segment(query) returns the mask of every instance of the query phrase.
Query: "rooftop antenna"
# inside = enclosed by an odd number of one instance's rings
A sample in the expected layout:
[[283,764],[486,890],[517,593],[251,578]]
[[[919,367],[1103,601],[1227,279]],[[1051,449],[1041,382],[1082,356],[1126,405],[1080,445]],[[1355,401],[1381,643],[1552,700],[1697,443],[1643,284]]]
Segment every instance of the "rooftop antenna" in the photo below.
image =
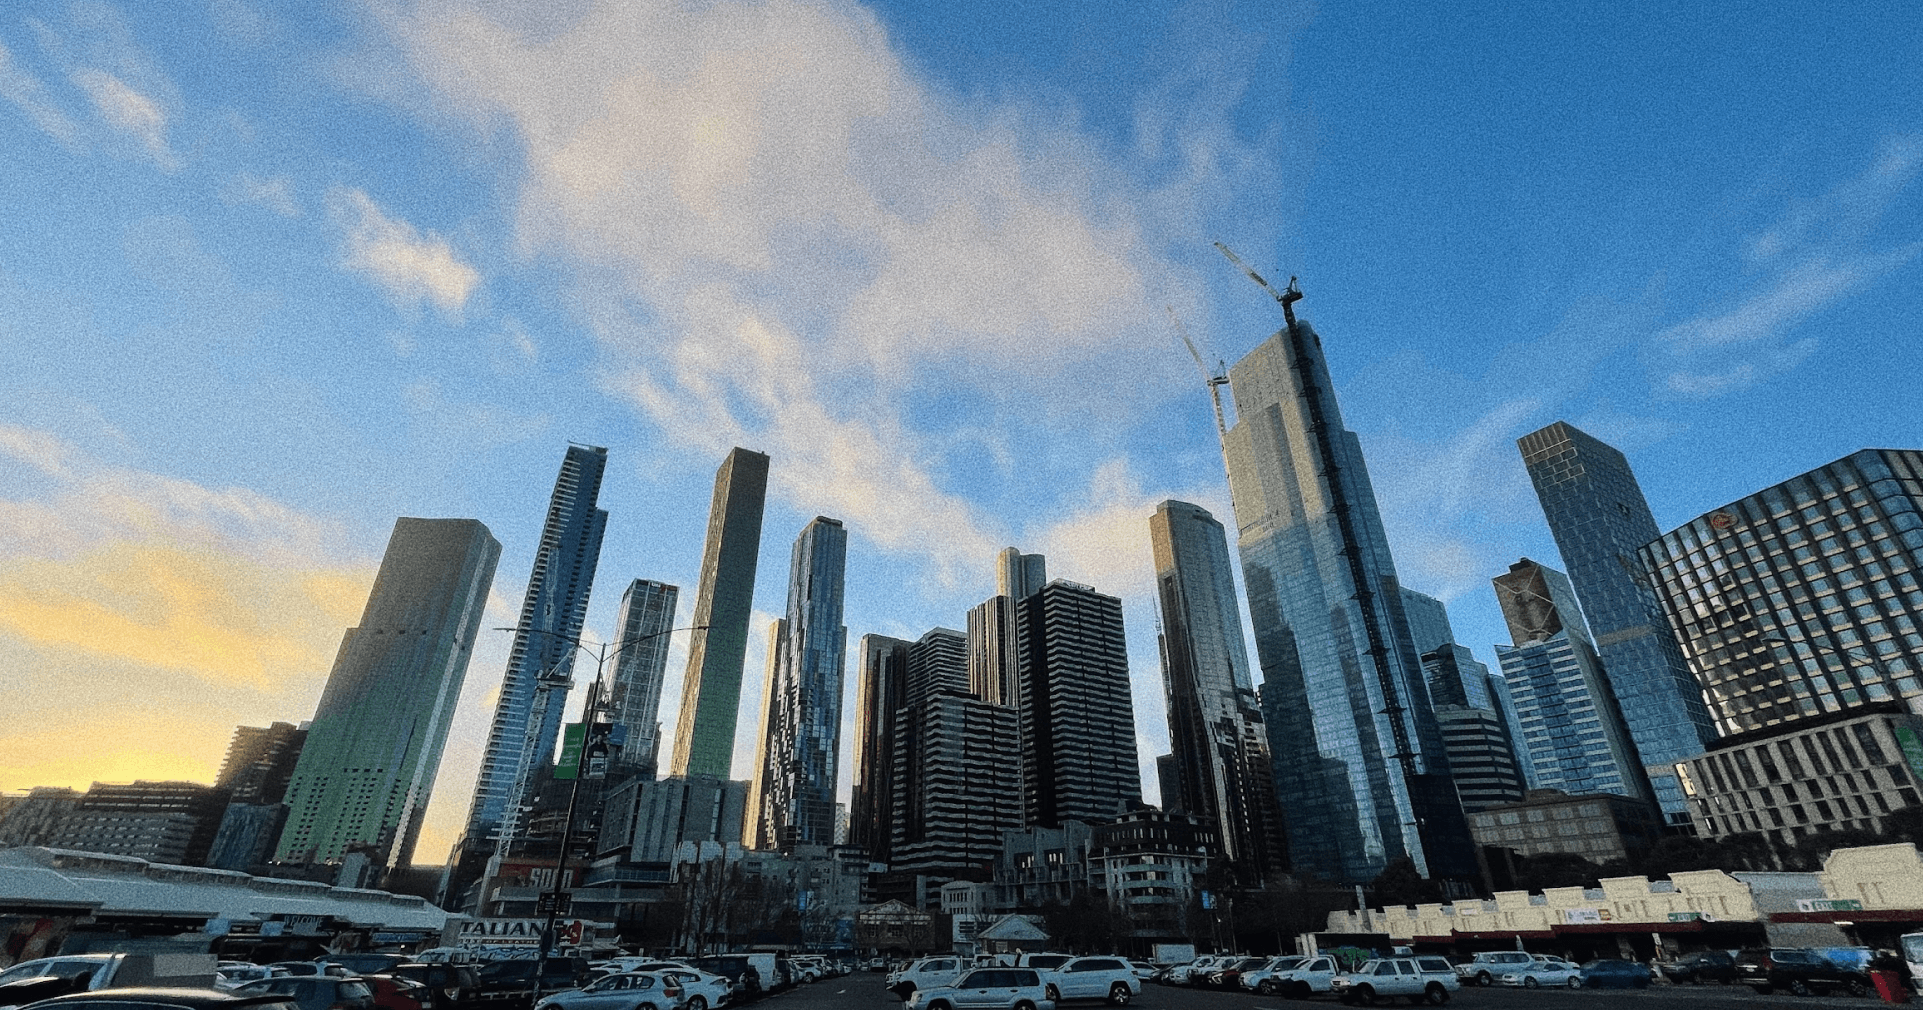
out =
[[1224,244],[1218,241],[1214,243],[1215,247],[1237,267],[1264,289],[1282,305],[1289,328],[1293,330],[1296,324],[1292,309],[1292,303],[1304,297],[1297,285],[1297,277],[1291,276],[1286,289],[1280,292],[1276,291],[1270,283],[1247,264]]
[[1179,318],[1171,306],[1166,306],[1173,327],[1201,372],[1210,393],[1218,430],[1218,438],[1226,458],[1226,431],[1225,416],[1220,395],[1220,387],[1229,384],[1224,362],[1219,361],[1216,369],[1211,371]]

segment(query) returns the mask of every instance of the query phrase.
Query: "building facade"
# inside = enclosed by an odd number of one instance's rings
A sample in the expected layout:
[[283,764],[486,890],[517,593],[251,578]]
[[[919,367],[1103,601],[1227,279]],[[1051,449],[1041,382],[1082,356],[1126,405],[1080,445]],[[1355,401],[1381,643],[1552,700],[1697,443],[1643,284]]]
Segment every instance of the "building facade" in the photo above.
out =
[[910,703],[945,694],[971,694],[968,670],[968,640],[963,632],[938,627],[926,632],[911,646],[907,670],[906,699]]
[[976,699],[963,693],[946,693],[918,698],[900,711],[894,741],[893,803],[888,863],[893,872],[913,872],[935,879],[989,880],[1004,830],[1021,826],[1022,816],[1015,710]]
[[277,804],[281,802],[307,736],[307,728],[284,722],[276,722],[267,727],[237,727],[215,782],[216,786],[226,790],[232,803],[245,804]]
[[1609,793],[1647,800],[1651,795],[1643,767],[1595,651],[1580,622],[1580,611],[1565,576],[1525,557],[1492,582],[1515,645],[1495,647],[1522,734],[1516,750],[1532,788],[1559,790],[1569,794]]
[[1286,842],[1277,805],[1266,731],[1251,676],[1226,535],[1221,523],[1199,506],[1171,500],[1160,503],[1149,523],[1161,621],[1160,647],[1172,753],[1163,794],[1163,809],[1197,815],[1220,829],[1211,831],[1239,881],[1257,887],[1271,874],[1288,868]]
[[887,862],[892,834],[891,815],[897,711],[906,703],[907,671],[911,642],[870,633],[860,640],[850,817],[849,844],[865,849],[876,862]]
[[565,685],[570,683],[580,632],[585,617],[607,519],[607,512],[596,507],[607,455],[605,448],[570,444],[556,480],[510,650],[508,664],[491,724],[466,828],[469,844],[494,841],[511,809],[524,802],[533,769],[551,762],[563,715]]
[[626,729],[619,765],[628,768],[654,770],[659,766],[659,706],[679,592],[678,587],[655,581],[635,579],[625,591],[616,617],[608,707],[614,723]]
[[735,447],[717,471],[692,624],[703,629],[692,632],[671,769],[674,775],[704,775],[725,779],[730,773],[762,525],[770,458],[760,453]]
[[199,866],[205,863],[227,805],[227,792],[217,787],[178,781],[137,781],[130,784],[95,783],[77,800],[50,846],[88,852],[137,858],[164,864]]
[[1203,931],[1188,916],[1192,900],[1208,886],[1210,865],[1224,847],[1212,820],[1190,814],[1142,809],[1111,822],[1092,826],[1090,852],[1091,878],[1138,938],[1190,938]]
[[756,848],[790,849],[797,844],[833,845],[835,800],[845,662],[846,629],[842,624],[847,534],[840,520],[816,516],[796,539],[792,554],[786,619],[770,642],[772,654],[764,704],[763,758],[756,770],[758,789]]
[[1638,551],[1659,536],[1655,520],[1622,452],[1561,421],[1520,438],[1518,445],[1629,732],[1666,816],[1674,824],[1687,825],[1689,812],[1674,774],[1674,763],[1699,752],[1718,735],[1697,683],[1667,626],[1661,608],[1639,566]]
[[389,867],[410,864],[500,554],[500,547],[484,525],[474,520],[400,518],[396,523],[359,625],[346,632],[284,797],[290,813],[275,853],[276,862],[314,863],[339,859],[352,847],[372,847]]
[[1032,825],[1003,832],[1000,854],[992,873],[995,889],[992,910],[1033,912],[1050,903],[1066,903],[1075,893],[1091,888],[1095,867],[1093,859],[1093,829],[1086,822],[1070,820],[1055,827]]
[[1448,769],[1444,748],[1424,690],[1421,667],[1396,572],[1358,440],[1343,424],[1317,334],[1289,313],[1286,325],[1229,369],[1237,423],[1226,434],[1225,448],[1245,582],[1263,681],[1262,703],[1292,865],[1298,871],[1356,883],[1371,880],[1393,859],[1407,855],[1426,876],[1470,879],[1476,872],[1473,849]]
[[636,775],[610,788],[598,842],[601,856],[617,856],[626,862],[644,864],[670,864],[684,843],[733,843],[743,837],[747,806],[747,783],[702,776],[668,777],[656,780]]
[[1851,829],[1881,832],[1890,813],[1919,804],[1919,777],[1923,777],[1923,720],[1898,702],[1886,701],[1726,736],[1701,755],[1677,765],[1700,835],[1711,837],[1761,831],[1789,844],[1819,831]]
[[1824,717],[1868,703],[1901,700],[1913,710],[1923,709],[1923,592],[1918,580],[1923,560],[1923,451],[1867,449],[1853,454],[1698,517],[1643,548],[1641,556],[1658,598],[1720,729],[1732,735]]
[[1083,585],[1058,579],[1037,590],[1019,605],[1022,703],[1018,711],[1026,823],[1054,826],[1065,820],[1101,821],[1113,818],[1141,803],[1140,776],[1120,600]]
[[1531,790],[1523,802],[1479,811],[1469,817],[1478,845],[1511,849],[1523,857],[1553,853],[1574,853],[1600,865],[1617,859],[1639,859],[1659,842],[1664,826],[1657,810],[1651,803],[1614,794],[1570,795],[1558,789]]
[[1494,710],[1438,704],[1435,715],[1449,759],[1459,798],[1465,814],[1495,806],[1522,801],[1528,786],[1514,752],[1507,724]]

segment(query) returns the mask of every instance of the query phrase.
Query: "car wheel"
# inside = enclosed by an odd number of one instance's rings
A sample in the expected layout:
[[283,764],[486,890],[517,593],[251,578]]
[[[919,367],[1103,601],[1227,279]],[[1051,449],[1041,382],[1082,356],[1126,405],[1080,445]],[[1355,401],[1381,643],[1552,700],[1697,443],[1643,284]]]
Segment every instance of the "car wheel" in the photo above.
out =
[[1262,979],[1257,986],[1258,991],[1264,995],[1272,996],[1277,994],[1278,986],[1274,979]]
[[1527,989],[1534,989],[1539,987],[1540,983],[1534,976],[1525,976],[1521,985]]
[[1568,988],[1573,989],[1581,988],[1582,984],[1582,978],[1578,975],[1570,975],[1567,979],[1566,984]]
[[707,1010],[707,1000],[703,995],[696,994],[685,1004],[686,1010]]
[[1811,989],[1802,979],[1794,979],[1789,982],[1787,988],[1791,994],[1801,997],[1806,997],[1811,995]]
[[1046,985],[1044,995],[1047,1000],[1059,1002],[1061,998],[1058,987],[1051,983]]
[[1449,1001],[1449,994],[1445,986],[1438,983],[1431,983],[1425,988],[1424,999],[1431,1005],[1442,1005]]
[[1858,979],[1850,979],[1847,983],[1847,990],[1852,997],[1862,997],[1867,995],[1868,987],[1864,982]]
[[928,1010],[953,1010],[952,1006],[945,1001],[937,1001],[931,1003]]
[[1015,1004],[1013,1010],[1036,1010],[1035,1004],[1027,1001],[1022,1001]]
[[1288,996],[1297,999],[1307,999],[1311,997],[1313,991],[1307,982],[1297,981],[1290,989]]
[[1373,1005],[1376,1000],[1376,995],[1372,987],[1365,985],[1357,987],[1354,991],[1358,1002],[1363,1005]]
[[912,984],[904,982],[895,984],[892,990],[898,997],[904,1001],[916,991],[916,987]]
[[1482,971],[1476,977],[1476,984],[1483,987],[1488,987],[1493,985],[1494,981],[1493,976],[1487,971]]
[[1112,985],[1108,995],[1108,1002],[1113,1005],[1125,1005],[1131,1000],[1132,990],[1127,984],[1118,982]]

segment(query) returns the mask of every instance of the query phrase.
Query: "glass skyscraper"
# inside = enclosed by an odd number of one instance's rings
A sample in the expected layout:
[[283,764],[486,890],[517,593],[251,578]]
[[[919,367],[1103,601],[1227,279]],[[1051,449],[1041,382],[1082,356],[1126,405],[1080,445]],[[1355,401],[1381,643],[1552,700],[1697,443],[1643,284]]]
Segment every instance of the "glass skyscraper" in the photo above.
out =
[[626,728],[620,764],[628,768],[647,768],[651,773],[658,766],[659,707],[678,596],[678,587],[655,581],[635,579],[624,592],[616,620],[610,665],[613,671],[609,691],[609,706],[614,722]]
[[1522,733],[1516,746],[1531,788],[1558,789],[1573,795],[1612,793],[1644,800],[1652,799],[1640,760],[1591,640],[1582,627],[1579,607],[1565,575],[1525,558],[1492,581],[1514,644],[1495,648]]
[[1277,807],[1267,736],[1252,680],[1225,529],[1208,511],[1192,504],[1171,500],[1160,503],[1149,522],[1162,628],[1160,644],[1172,752],[1170,774],[1175,791],[1163,795],[1163,809],[1201,815],[1218,826],[1217,836],[1234,871],[1245,886],[1260,886],[1270,873],[1287,870],[1286,844]]
[[1473,849],[1432,712],[1397,576],[1358,441],[1344,428],[1317,334],[1290,314],[1287,325],[1232,366],[1229,375],[1236,417],[1225,444],[1242,563],[1263,681],[1261,697],[1293,869],[1348,882],[1372,881],[1391,860],[1407,855],[1427,877],[1469,878],[1477,872]]
[[793,547],[786,618],[770,643],[772,654],[764,704],[763,761],[757,771],[756,847],[790,849],[797,844],[834,845],[836,779],[845,663],[846,628],[842,624],[847,534],[840,520],[818,516],[806,526]]
[[374,845],[393,867],[410,864],[501,550],[487,528],[475,520],[400,518],[394,528],[359,625],[347,631],[284,794],[289,813],[274,859],[308,864],[341,858],[350,846]]
[[570,444],[554,486],[483,757],[467,824],[469,843],[488,839],[498,832],[511,804],[526,802],[516,791],[527,788],[533,770],[551,761],[564,710],[565,687],[540,691],[541,682],[570,682],[608,515],[596,506],[607,455],[606,448]]
[[1638,550],[1659,536],[1654,517],[1622,452],[1561,421],[1522,437],[1517,443],[1626,723],[1647,770],[1667,821],[1680,826],[1689,824],[1688,808],[1674,770],[1674,763],[1700,752],[1718,736],[1697,683],[1668,629],[1659,604],[1639,569]]
[[671,767],[673,776],[705,775],[726,779],[730,774],[756,572],[769,469],[768,455],[735,447],[717,472],[695,606],[689,652]]
[[1829,715],[1870,703],[1902,700],[1912,712],[1923,711],[1923,496],[1923,451],[1865,449],[1700,516],[1643,548],[1641,559],[1720,728],[1726,733],[1745,733]]
[[887,862],[892,835],[890,806],[893,793],[894,746],[899,711],[906,702],[910,642],[870,633],[861,637],[857,692],[853,780],[850,804],[849,843],[864,848],[875,862]]

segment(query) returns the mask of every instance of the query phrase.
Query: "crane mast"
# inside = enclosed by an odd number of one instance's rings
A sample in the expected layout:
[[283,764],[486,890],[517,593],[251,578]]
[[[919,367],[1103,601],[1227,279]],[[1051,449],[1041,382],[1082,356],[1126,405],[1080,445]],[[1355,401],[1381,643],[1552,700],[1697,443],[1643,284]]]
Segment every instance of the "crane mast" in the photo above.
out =
[[1218,439],[1226,459],[1227,452],[1225,415],[1221,399],[1220,388],[1229,382],[1223,362],[1218,362],[1217,370],[1210,370],[1190,336],[1171,306],[1166,306],[1173,327],[1201,372],[1210,394],[1218,431]]

